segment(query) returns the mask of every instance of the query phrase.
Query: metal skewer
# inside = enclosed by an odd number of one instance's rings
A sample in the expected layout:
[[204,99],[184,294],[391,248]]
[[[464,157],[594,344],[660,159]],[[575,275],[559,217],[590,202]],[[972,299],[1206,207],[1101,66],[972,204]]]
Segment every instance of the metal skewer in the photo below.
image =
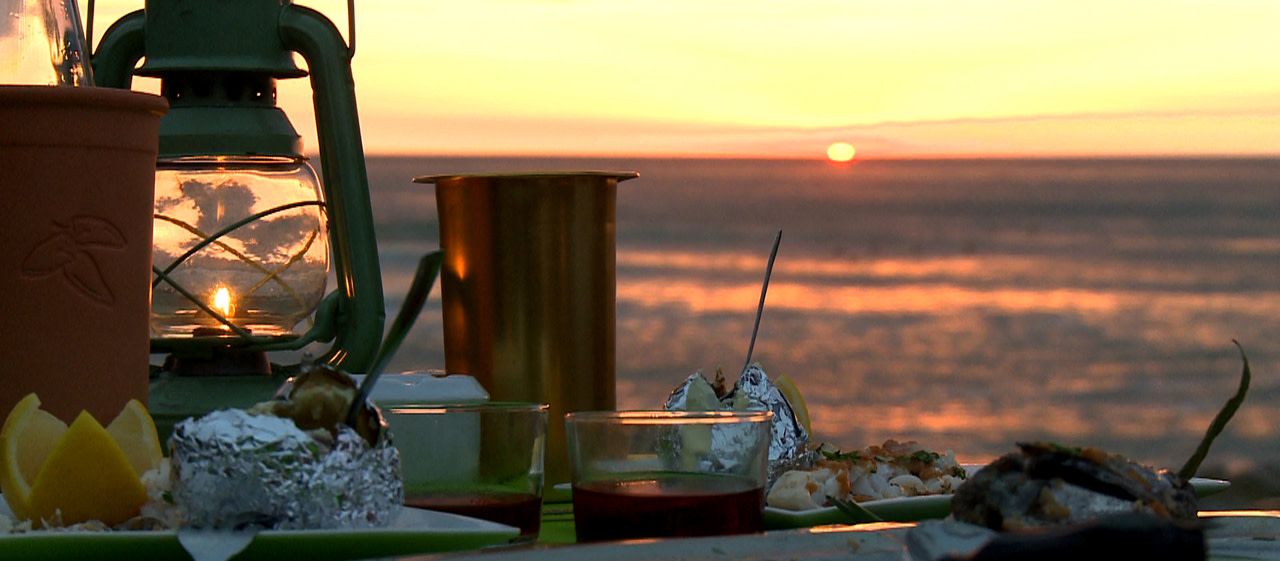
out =
[[758,332],[765,303],[767,291],[776,256],[780,243],[782,235],[782,230],[779,230],[776,235],[768,261],[754,325],[746,358],[746,362],[742,370],[744,372],[749,368]]

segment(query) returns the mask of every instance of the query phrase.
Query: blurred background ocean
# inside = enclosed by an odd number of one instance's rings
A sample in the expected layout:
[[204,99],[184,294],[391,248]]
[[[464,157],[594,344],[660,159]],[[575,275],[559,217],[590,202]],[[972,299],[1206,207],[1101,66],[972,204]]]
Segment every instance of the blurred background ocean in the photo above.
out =
[[[1272,159],[1136,159],[867,161],[846,164],[804,160],[760,160],[371,157],[368,165],[389,318],[396,312],[421,254],[439,247],[433,187],[410,182],[424,174],[585,169],[640,172],[640,178],[619,185],[617,209],[617,404],[623,408],[658,408],[671,390],[699,368],[710,377],[720,367],[732,383],[744,361],[770,245],[779,228],[783,237],[753,358],[771,375],[787,374],[800,386],[812,415],[814,438],[849,450],[897,438],[956,453],[962,463],[981,463],[1012,450],[1016,441],[1038,439],[1099,447],[1174,470],[1190,455],[1215,414],[1236,390],[1242,365],[1236,339],[1247,352],[1255,376],[1246,403],[1215,444],[1200,475],[1232,479],[1233,489],[1207,503],[1213,506],[1280,508],[1280,382],[1275,375],[1280,339],[1280,161]],[[439,287],[396,358],[391,372],[444,367]]]

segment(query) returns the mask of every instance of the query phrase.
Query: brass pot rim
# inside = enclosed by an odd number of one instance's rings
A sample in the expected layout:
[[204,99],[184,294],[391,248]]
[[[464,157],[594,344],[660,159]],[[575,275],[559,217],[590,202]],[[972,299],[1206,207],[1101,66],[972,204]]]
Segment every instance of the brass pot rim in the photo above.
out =
[[492,172],[424,175],[413,178],[413,183],[436,183],[452,180],[483,179],[544,179],[567,178],[590,178],[597,177],[607,179],[614,179],[620,182],[639,177],[638,172],[622,171],[581,170],[583,171],[541,171],[519,172]]

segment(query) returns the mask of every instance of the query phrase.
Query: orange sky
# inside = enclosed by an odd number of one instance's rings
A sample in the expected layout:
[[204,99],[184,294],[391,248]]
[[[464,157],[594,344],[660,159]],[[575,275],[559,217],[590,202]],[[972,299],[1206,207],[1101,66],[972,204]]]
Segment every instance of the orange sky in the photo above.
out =
[[[357,52],[354,63],[364,142],[368,153],[523,155],[737,155],[821,158],[832,141],[852,143],[860,157],[1102,155],[1269,155],[1280,153],[1280,19],[1280,3],[1264,0],[1081,0],[1077,1],[1001,0],[966,2],[924,0],[645,0],[468,0],[464,1],[374,0],[357,3]],[[315,140],[306,80],[281,81],[281,104],[312,148]],[[141,0],[97,0],[97,33],[125,12],[141,7]],[[298,3],[316,7],[346,30],[346,1],[312,0]]]

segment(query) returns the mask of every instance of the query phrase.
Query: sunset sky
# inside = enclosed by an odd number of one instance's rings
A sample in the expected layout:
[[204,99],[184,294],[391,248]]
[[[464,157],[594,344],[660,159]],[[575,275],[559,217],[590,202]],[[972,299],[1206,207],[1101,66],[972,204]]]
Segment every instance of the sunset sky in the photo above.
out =
[[[353,64],[365,147],[368,154],[565,155],[724,155],[822,158],[832,142],[851,143],[858,157],[1164,155],[1273,155],[1280,151],[1280,4],[1271,0],[986,0],[979,2],[916,0],[465,0],[461,1],[369,0],[356,3],[357,51]],[[281,104],[310,147],[316,143],[306,80],[281,81]],[[125,12],[140,8],[143,1],[97,0],[96,34]],[[298,1],[324,12],[346,33],[345,0]]]

